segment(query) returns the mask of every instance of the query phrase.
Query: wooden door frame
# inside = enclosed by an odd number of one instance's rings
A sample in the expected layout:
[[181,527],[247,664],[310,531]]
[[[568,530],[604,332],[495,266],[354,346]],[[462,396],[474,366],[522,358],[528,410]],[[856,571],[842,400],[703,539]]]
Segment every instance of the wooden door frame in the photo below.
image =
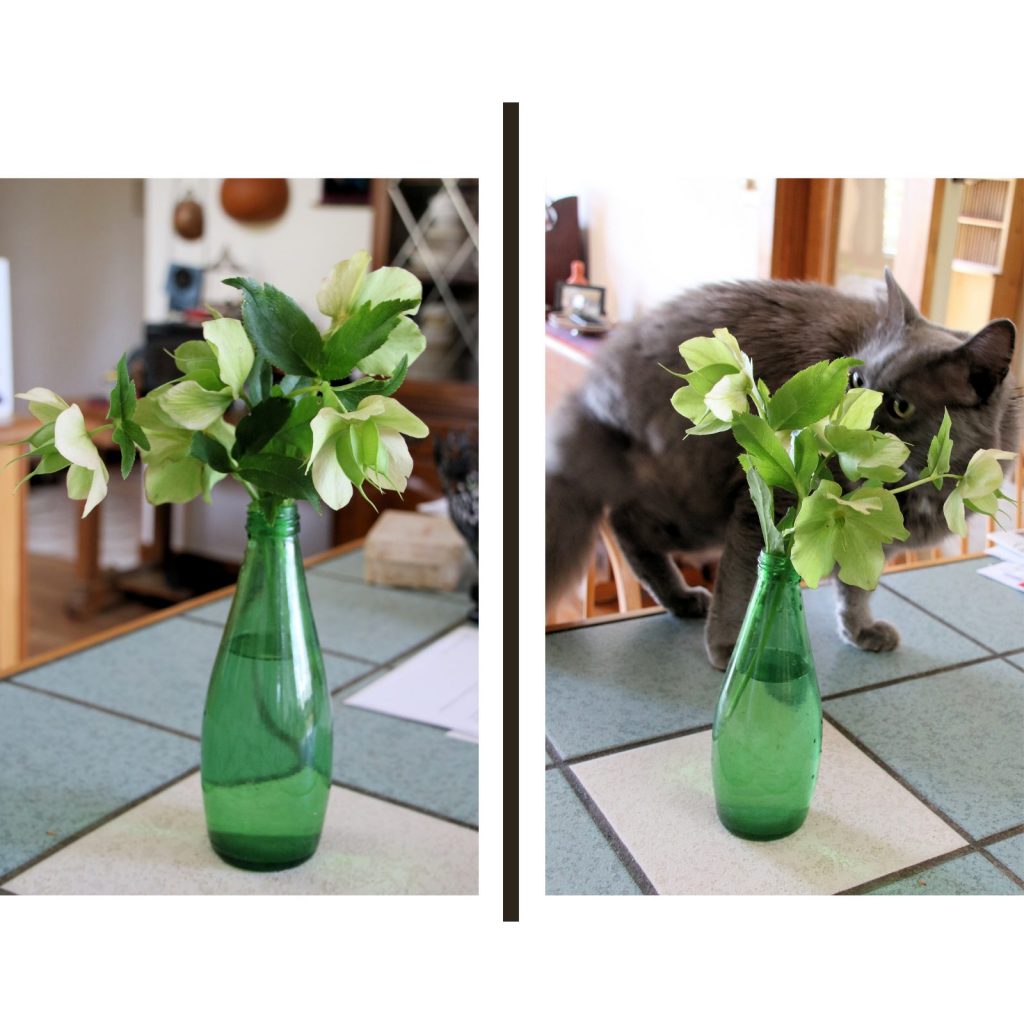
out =
[[814,281],[834,285],[843,179],[813,178],[790,179],[778,178],[776,182],[771,268],[771,278]]

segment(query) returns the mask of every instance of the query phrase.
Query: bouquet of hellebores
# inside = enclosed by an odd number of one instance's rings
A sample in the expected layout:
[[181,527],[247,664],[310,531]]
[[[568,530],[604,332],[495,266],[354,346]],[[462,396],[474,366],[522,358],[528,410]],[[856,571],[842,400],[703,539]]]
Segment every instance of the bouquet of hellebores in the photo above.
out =
[[[138,399],[124,356],[119,362],[105,424],[89,432],[80,407],[39,386],[19,395],[42,425],[26,441],[29,450],[21,457],[40,460],[30,476],[67,469],[68,496],[85,502],[85,517],[107,494],[109,473],[91,435],[109,429],[121,452],[121,473],[127,478],[138,452],[145,467],[145,495],[152,504],[188,502],[200,495],[209,502],[212,488],[228,475],[240,483],[271,521],[282,504],[302,499],[338,510],[368,483],[379,490],[404,491],[413,464],[403,436],[425,437],[427,426],[392,397],[404,381],[408,367],[425,348],[425,339],[412,318],[421,301],[421,282],[405,269],[386,267],[368,273],[369,255],[364,250],[333,267],[317,295],[318,308],[331,322],[322,332],[294,301],[271,284],[238,277],[225,282],[243,292],[241,321],[216,315],[202,325],[202,338],[181,343],[172,354],[181,376]],[[241,416],[230,414],[241,403]]]
[[111,429],[121,452],[121,474],[127,478],[138,455],[145,466],[145,494],[155,504],[205,498],[227,476],[239,482],[251,497],[246,523],[247,546],[207,692],[202,726],[200,771],[208,835],[214,850],[230,864],[256,870],[281,870],[311,857],[319,842],[331,787],[333,730],[330,697],[298,541],[298,498],[339,510],[368,485],[403,492],[413,465],[403,436],[424,437],[428,428],[393,397],[426,341],[411,317],[420,305],[421,284],[410,272],[392,267],[368,272],[369,254],[360,252],[333,268],[316,296],[320,311],[330,322],[322,332],[293,300],[272,285],[240,277],[226,282],[243,292],[241,321],[216,315],[202,325],[202,338],[181,343],[172,354],[181,376],[139,398],[122,356],[105,423],[90,433],[80,407],[41,387],[21,395],[42,425],[27,439],[29,456],[39,459],[35,474],[66,470],[69,497],[85,501],[86,516],[107,494],[108,472],[91,433]]
[[[884,545],[909,538],[896,494],[929,484],[941,490],[946,480],[956,481],[942,508],[950,531],[966,536],[965,509],[995,516],[1004,472],[999,462],[1017,457],[1011,452],[989,449],[975,451],[962,475],[950,473],[952,423],[947,411],[929,446],[927,464],[917,478],[894,487],[905,477],[909,448],[899,437],[870,427],[883,393],[860,387],[848,388],[848,373],[862,362],[851,357],[819,362],[795,374],[773,393],[755,376],[752,363],[728,329],[716,329],[711,338],[693,338],[678,348],[691,372],[674,374],[687,382],[673,394],[672,407],[693,423],[686,435],[706,435],[730,430],[743,452],[739,455],[763,532],[766,553],[787,555],[803,580],[813,588],[837,566],[841,581],[867,590],[875,589],[884,566]],[[773,490],[786,491],[788,510],[776,521]]]

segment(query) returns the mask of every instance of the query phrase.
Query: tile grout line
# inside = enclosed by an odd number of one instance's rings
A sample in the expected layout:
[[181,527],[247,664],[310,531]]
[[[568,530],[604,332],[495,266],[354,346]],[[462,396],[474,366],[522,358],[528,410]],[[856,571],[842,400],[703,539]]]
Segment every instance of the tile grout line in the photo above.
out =
[[931,611],[892,587],[885,583],[883,577],[879,585],[883,586],[888,592],[893,594],[958,634],[993,654],[998,655],[1002,652],[997,651],[957,626],[948,622],[936,613]]
[[196,765],[112,811],[21,864],[5,874],[0,875],[0,885],[5,885],[31,868],[71,845],[90,833],[107,824],[145,801],[187,778],[199,770],[200,766]]
[[630,751],[654,744],[697,734],[712,729],[712,722],[689,728],[626,743],[561,759],[558,765],[572,766],[603,757]]
[[167,733],[198,742],[201,738],[173,727],[134,716],[128,713],[94,704],[80,698],[43,689],[16,679],[11,679],[6,681],[11,685],[42,696],[64,701],[137,724],[154,728]]
[[479,832],[479,826],[455,818],[430,809],[425,808],[376,792],[341,781],[332,777],[331,785],[341,789],[345,789],[370,798],[379,800],[397,807],[419,813],[458,827],[477,833]]
[[947,814],[929,800],[871,749],[851,732],[841,725],[829,715],[823,713],[823,718],[829,722],[835,729],[904,788],[952,829],[975,851],[980,851],[979,841]]
[[844,691],[823,696],[821,701],[830,701],[875,690],[910,681],[914,681],[967,667],[972,667],[986,662],[1004,659],[1005,655],[994,653],[981,656],[977,658],[933,668],[914,673],[853,688]]
[[988,861],[1005,875],[1020,888],[1024,891],[1024,880],[998,858],[986,847],[979,847],[978,852]]
[[559,768],[560,773],[582,804],[602,836],[643,895],[658,895],[656,889],[634,856],[615,831],[606,817],[569,765],[564,763]]
[[838,892],[833,895],[865,895],[884,885],[904,880],[918,873],[949,862],[963,858],[977,851],[968,845],[888,873]]

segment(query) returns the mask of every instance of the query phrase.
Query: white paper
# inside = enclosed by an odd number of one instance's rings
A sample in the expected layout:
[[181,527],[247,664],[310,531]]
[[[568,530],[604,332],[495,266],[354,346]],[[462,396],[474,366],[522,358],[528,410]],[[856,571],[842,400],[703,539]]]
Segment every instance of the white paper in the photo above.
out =
[[478,698],[479,654],[478,631],[475,626],[463,625],[442,637],[345,701],[350,706],[436,726],[474,741],[478,738]]
[[980,574],[1011,587],[1019,592],[1024,593],[1024,562],[1012,561],[1005,561],[978,569]]
[[1024,529],[1008,531],[999,531],[988,534],[988,539],[996,546],[986,550],[985,553],[1004,560],[1024,561]]

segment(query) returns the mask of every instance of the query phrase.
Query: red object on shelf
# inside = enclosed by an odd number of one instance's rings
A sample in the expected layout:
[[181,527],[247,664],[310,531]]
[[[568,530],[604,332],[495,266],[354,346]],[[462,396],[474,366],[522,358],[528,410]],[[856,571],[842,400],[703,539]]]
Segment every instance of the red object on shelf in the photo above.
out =
[[584,261],[580,260],[573,260],[570,265],[570,274],[565,283],[572,285],[588,285],[589,283],[586,273],[586,269]]

